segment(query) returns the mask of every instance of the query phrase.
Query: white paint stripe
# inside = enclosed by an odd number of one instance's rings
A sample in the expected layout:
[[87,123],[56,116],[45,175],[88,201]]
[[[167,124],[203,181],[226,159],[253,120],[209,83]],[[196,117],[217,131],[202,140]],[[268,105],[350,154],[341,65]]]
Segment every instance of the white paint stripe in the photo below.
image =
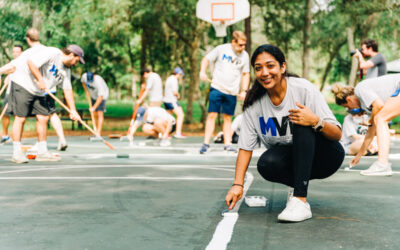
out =
[[[364,170],[360,170],[352,169],[346,170],[342,169],[341,171],[348,172],[360,172]],[[393,174],[400,174],[400,171],[392,171]]]
[[[185,168],[192,169],[190,168],[203,169],[210,169],[214,170],[234,172],[234,168],[227,169],[226,166],[217,167],[215,166],[193,165],[83,165],[79,166],[73,165],[59,165],[56,167],[45,167],[26,169],[9,170],[5,171],[0,171],[0,174],[18,173],[29,172],[43,171],[54,170],[77,169],[85,169],[108,168],[163,168]],[[5,166],[7,167],[14,168],[17,166],[13,165],[14,166]]]
[[75,176],[70,177],[60,176],[49,177],[35,176],[28,177],[0,177],[0,180],[147,180],[151,181],[158,180],[162,180],[169,181],[173,180],[188,181],[232,181],[232,178],[216,178],[194,177],[158,177],[138,176],[131,176],[121,177],[117,176],[111,177],[102,177],[94,176],[96,177],[81,176],[73,177]]
[[206,250],[223,250],[227,248],[227,246],[231,239],[233,232],[235,224],[238,218],[238,211],[249,188],[253,181],[254,177],[249,171],[246,175],[246,181],[244,185],[243,196],[242,198],[230,212],[225,213],[223,219],[219,223],[214,234],[212,239],[206,248]]

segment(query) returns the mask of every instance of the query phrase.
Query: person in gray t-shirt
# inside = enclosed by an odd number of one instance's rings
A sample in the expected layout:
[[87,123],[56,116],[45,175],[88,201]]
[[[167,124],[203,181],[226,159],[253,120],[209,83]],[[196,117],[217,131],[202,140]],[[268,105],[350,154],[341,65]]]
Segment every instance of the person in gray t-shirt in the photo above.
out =
[[286,71],[286,61],[284,55],[280,49],[271,45],[262,45],[256,49],[251,58],[251,63],[255,72],[256,80],[246,97],[243,107],[244,110],[239,139],[239,152],[236,163],[236,170],[234,182],[225,199],[228,206],[231,210],[243,194],[244,178],[255,146],[258,138],[269,149],[260,156],[257,165],[259,173],[268,181],[280,183],[294,188],[293,193],[290,189],[289,197],[286,207],[278,216],[278,220],[297,222],[312,218],[310,206],[306,200],[309,181],[313,179],[324,179],[335,173],[340,167],[345,155],[344,150],[339,141],[341,137],[341,126],[329,108],[324,98],[317,88],[307,80],[288,75]]
[[[367,73],[365,79],[369,79],[378,77],[386,74],[387,72],[386,65],[386,61],[383,55],[378,52],[378,45],[375,40],[369,39],[362,42],[362,53],[357,49],[354,56],[358,58],[359,64],[361,70],[367,70]],[[363,57],[368,57],[370,58],[367,62]]]
[[342,86],[338,83],[331,88],[335,96],[337,104],[352,109],[361,108],[367,112],[371,117],[369,123],[369,127],[363,143],[360,150],[350,163],[351,167],[359,164],[360,159],[371,143],[376,134],[379,148],[378,157],[378,161],[374,162],[367,170],[360,171],[361,175],[372,176],[391,176],[392,172],[391,165],[388,160],[390,147],[390,131],[387,123],[394,118],[400,115],[400,74],[394,74],[392,75],[387,75],[372,79],[368,79],[361,82],[355,88],[350,86]]

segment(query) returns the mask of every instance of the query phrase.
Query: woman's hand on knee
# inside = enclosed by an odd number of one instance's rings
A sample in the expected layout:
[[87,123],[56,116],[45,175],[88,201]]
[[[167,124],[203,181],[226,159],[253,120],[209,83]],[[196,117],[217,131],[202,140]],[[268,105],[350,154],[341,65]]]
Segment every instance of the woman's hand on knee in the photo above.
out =
[[243,194],[243,187],[239,186],[232,186],[228,192],[225,198],[225,200],[229,210],[233,209],[238,201],[240,200]]

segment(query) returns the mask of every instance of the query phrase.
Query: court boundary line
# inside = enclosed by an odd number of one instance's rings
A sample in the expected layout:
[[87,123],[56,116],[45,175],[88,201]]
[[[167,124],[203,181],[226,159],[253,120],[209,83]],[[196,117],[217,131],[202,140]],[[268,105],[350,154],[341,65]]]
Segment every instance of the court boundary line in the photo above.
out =
[[224,213],[223,218],[218,224],[211,240],[207,246],[205,250],[226,250],[227,246],[231,240],[233,234],[234,228],[239,216],[238,212],[246,194],[252,183],[254,179],[254,175],[250,172],[246,172],[246,180],[244,184],[243,193],[242,197],[231,211]]
[[108,176],[110,177],[104,176],[73,176],[69,177],[63,176],[53,176],[49,177],[35,176],[26,177],[22,176],[20,177],[0,177],[0,180],[146,180],[153,181],[151,180],[174,181],[178,180],[181,181],[232,181],[234,178],[219,178],[197,177],[160,177],[138,176]]

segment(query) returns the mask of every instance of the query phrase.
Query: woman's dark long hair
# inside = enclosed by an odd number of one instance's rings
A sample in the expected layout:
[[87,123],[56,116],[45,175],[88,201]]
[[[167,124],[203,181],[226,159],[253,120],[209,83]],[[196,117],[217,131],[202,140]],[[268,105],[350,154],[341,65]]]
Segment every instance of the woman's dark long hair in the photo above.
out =
[[[267,44],[266,44],[259,46],[253,53],[251,59],[251,64],[254,69],[254,67],[255,61],[258,55],[265,52],[273,56],[279,63],[281,67],[286,61],[285,57],[282,51],[277,47],[273,45]],[[256,79],[252,87],[251,88],[248,92],[244,101],[243,107],[243,111],[247,108],[251,106],[252,104],[263,96],[267,93],[267,91]],[[283,77],[298,77],[297,75],[288,73],[285,71],[283,75]]]

